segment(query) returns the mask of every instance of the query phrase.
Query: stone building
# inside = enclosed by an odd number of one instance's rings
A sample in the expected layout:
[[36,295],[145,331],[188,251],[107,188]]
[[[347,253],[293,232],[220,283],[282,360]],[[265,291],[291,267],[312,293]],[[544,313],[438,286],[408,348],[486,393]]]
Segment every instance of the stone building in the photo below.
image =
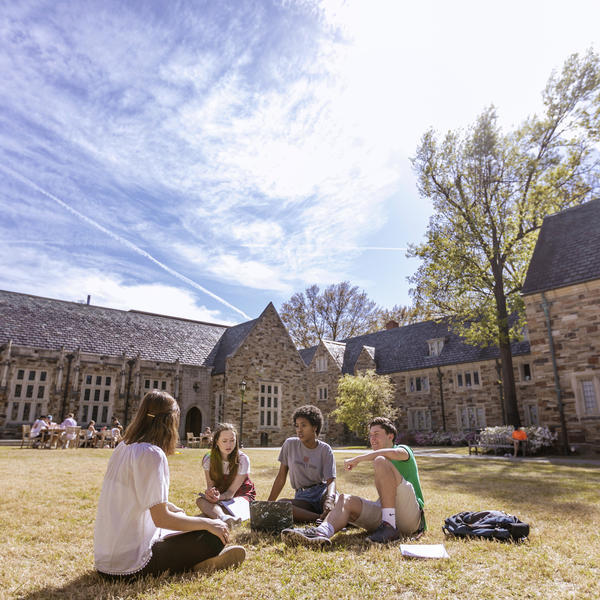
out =
[[600,445],[600,198],[545,218],[530,264],[523,289],[535,379],[535,393],[540,421],[562,432],[561,405],[569,444],[583,442]]
[[[393,321],[386,330],[336,342],[323,340],[316,347],[297,351],[273,304],[269,304],[258,318],[232,327],[134,311],[124,311],[0,291],[0,437],[17,436],[22,423],[30,423],[37,415],[51,412],[56,420],[73,411],[79,423],[94,419],[100,426],[108,424],[113,414],[127,424],[146,390],[158,388],[171,392],[181,405],[181,437],[223,420],[242,426],[244,445],[278,445],[293,432],[292,412],[298,406],[310,402],[322,408],[325,419],[322,437],[336,444],[346,439],[345,429],[332,418],[339,376],[371,369],[389,376],[395,385],[401,431],[468,430],[506,423],[505,410],[499,378],[499,352],[494,346],[479,348],[467,344],[443,322],[425,322],[399,327]],[[512,345],[518,405],[522,422],[562,428],[556,393],[559,389],[570,442],[600,442],[600,200],[545,218],[523,290],[530,338]],[[546,308],[549,313],[552,345],[548,334]]]
[[210,355],[227,328],[219,325],[172,318],[135,311],[123,311],[2,291],[0,295],[0,435],[7,436],[19,429],[21,423],[30,423],[39,414],[51,413],[55,421],[59,421],[69,412],[73,412],[78,422],[85,425],[91,419],[101,426],[109,424],[113,414],[123,423],[129,422],[143,394],[153,388],[167,390],[178,399],[182,413],[181,433],[200,430],[203,425],[212,423]]
[[[418,431],[445,430],[469,430],[505,423],[505,412],[501,388],[498,384],[499,353],[496,347],[478,348],[467,344],[443,322],[428,321],[400,327],[393,323],[388,329],[338,342],[322,341],[319,345],[300,352],[308,367],[307,382],[308,397],[327,415],[335,408],[338,379],[342,375],[373,369],[379,374],[389,375],[396,388],[395,404],[400,410],[398,425],[401,430]],[[529,424],[538,424],[538,413],[530,408],[535,402],[529,342],[513,342],[515,378],[524,420]],[[326,436],[335,441],[344,437],[343,427],[330,422]]]

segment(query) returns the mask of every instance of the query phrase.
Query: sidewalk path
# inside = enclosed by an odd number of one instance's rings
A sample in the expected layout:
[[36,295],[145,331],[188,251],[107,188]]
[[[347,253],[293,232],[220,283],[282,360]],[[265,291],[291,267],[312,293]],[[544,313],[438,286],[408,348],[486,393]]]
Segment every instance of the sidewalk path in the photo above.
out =
[[[413,451],[415,455],[424,457],[476,460],[499,460],[514,463],[528,462],[542,464],[555,464],[569,466],[584,466],[600,468],[600,459],[580,457],[545,456],[541,457],[520,457],[516,458],[493,455],[474,455],[445,452],[441,449],[437,448],[413,447]],[[333,453],[358,454],[364,453],[367,449],[340,449],[334,448]],[[280,447],[272,447],[268,448],[260,447],[246,448],[244,450],[269,450],[279,452]]]

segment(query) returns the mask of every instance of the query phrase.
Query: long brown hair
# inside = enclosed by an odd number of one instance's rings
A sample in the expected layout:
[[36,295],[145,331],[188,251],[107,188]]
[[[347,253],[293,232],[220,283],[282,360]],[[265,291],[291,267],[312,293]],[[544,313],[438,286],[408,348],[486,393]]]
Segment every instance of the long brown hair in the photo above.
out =
[[[210,465],[209,474],[210,478],[220,492],[226,491],[233,480],[236,477],[239,465],[239,440],[235,426],[229,423],[219,423],[213,433],[213,436],[210,457]],[[220,434],[224,431],[232,431],[235,437],[235,446],[227,458],[229,465],[229,474],[224,476],[223,471],[222,456],[217,444]]]
[[128,426],[123,437],[124,443],[146,442],[160,447],[167,455],[174,453],[179,436],[178,432],[180,412],[178,404],[172,396],[164,391],[155,389],[145,394],[132,423]]

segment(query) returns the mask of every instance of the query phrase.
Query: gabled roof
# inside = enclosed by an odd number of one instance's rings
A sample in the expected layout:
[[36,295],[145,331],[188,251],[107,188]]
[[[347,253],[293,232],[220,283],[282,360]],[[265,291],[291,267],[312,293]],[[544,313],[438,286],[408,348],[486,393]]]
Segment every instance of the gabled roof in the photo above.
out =
[[322,340],[323,344],[341,370],[344,358],[345,348],[345,344],[342,342],[327,340]]
[[559,288],[600,278],[600,198],[549,216],[544,219],[529,267],[522,291],[523,295]]
[[374,361],[375,357],[375,348],[371,346],[365,346],[367,345],[363,346],[363,349]]
[[52,299],[0,290],[0,345],[12,340],[14,344],[45,349],[58,350],[63,346],[68,350],[80,349],[85,352],[103,355],[118,356],[124,353],[129,357],[140,355],[141,359],[174,362],[178,359],[183,364],[204,365],[211,352],[225,331],[227,326],[183,319],[135,311],[126,311]]
[[213,374],[225,373],[226,361],[227,357],[235,353],[249,334],[259,319],[254,319],[229,328],[225,332],[207,361],[207,365],[213,366]]

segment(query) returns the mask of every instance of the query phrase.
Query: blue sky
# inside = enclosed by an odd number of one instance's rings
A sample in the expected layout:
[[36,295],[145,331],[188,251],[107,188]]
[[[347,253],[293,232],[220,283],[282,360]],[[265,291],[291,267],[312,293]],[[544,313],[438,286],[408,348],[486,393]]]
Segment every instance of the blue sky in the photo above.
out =
[[382,306],[410,303],[407,278],[418,266],[404,256],[406,245],[421,241],[432,209],[427,201],[418,197],[409,160],[426,128],[442,131],[468,126],[484,108],[493,102],[507,128],[541,108],[540,93],[552,69],[559,68],[569,54],[600,46],[600,4],[593,2],[421,2],[415,7],[399,0],[340,1],[88,2],[23,2],[2,3],[0,25],[0,288],[68,300],[84,300],[89,293],[94,304],[125,309],[133,308],[195,319],[232,323],[257,316],[270,300],[277,306],[308,285],[351,280]]

